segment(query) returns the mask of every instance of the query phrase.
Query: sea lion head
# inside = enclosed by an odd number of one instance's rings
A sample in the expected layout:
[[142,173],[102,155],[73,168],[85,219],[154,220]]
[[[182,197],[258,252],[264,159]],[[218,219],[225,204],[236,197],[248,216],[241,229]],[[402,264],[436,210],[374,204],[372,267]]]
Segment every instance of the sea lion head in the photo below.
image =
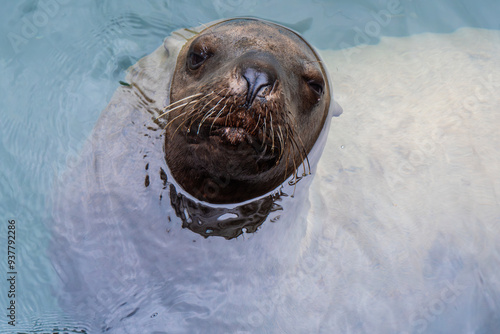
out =
[[167,164],[176,182],[186,191],[200,200],[212,203],[234,203],[246,201],[268,193],[279,186],[292,174],[296,175],[299,166],[304,162],[304,171],[308,170],[307,156],[324,127],[329,112],[331,96],[327,75],[318,55],[306,41],[296,33],[282,26],[257,19],[232,19],[208,27],[187,42],[180,50],[170,88],[170,103],[163,116],[166,122],[165,153]]

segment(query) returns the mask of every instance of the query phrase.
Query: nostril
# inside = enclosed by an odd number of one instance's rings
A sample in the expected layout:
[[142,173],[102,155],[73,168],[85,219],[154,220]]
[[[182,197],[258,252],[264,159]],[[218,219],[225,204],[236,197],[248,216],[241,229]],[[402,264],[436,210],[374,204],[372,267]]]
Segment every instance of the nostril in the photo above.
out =
[[247,82],[248,86],[248,90],[246,102],[247,109],[253,102],[255,98],[259,93],[262,90],[266,87],[272,85],[274,81],[269,74],[263,71],[250,67],[243,72],[243,76]]

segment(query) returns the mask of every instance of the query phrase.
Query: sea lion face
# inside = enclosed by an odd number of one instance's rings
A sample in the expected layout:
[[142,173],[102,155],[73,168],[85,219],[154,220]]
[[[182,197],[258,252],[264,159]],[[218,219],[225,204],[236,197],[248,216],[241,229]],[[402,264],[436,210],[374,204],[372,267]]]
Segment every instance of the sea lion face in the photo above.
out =
[[327,117],[330,103],[330,93],[326,75],[317,55],[301,37],[286,28],[267,22],[251,19],[234,19],[211,26],[186,43],[179,54],[171,85],[170,104],[166,109],[165,158],[174,178],[184,189],[198,199],[214,203],[232,203],[245,201],[270,192],[295,173],[313,146],[321,131]]

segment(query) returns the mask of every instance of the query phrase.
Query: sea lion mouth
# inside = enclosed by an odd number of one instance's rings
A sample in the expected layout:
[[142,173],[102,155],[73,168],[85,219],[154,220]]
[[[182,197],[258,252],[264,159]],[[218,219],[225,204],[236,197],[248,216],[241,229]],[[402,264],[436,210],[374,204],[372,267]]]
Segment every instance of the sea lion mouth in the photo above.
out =
[[[204,120],[204,122],[195,122],[191,127],[186,130],[188,134],[192,135],[196,134],[197,136],[204,137],[216,136],[220,137],[222,142],[231,145],[236,145],[245,142],[252,144],[259,142],[262,142],[262,135],[260,129],[262,125],[259,118],[255,119],[249,115],[245,115],[239,112],[222,115],[219,117],[210,117]],[[194,133],[194,128],[199,130]]]
[[279,139],[271,139],[269,133],[265,134],[265,128],[271,127],[268,123],[265,127],[262,120],[256,119],[249,116],[243,117],[237,113],[217,118],[207,118],[203,123],[195,122],[186,130],[186,137],[190,143],[195,144],[206,142],[211,143],[219,149],[234,151],[248,152],[253,155],[257,154],[260,158],[273,159],[277,160],[281,155],[281,151],[284,147],[278,147]]
[[246,130],[242,128],[228,127],[224,127],[222,128],[216,129],[211,133],[220,137],[224,141],[229,143],[233,145],[246,141],[252,143],[254,139],[250,135]]
[[211,84],[206,86],[199,92],[182,98],[171,103],[158,118],[165,117],[166,124],[163,128],[168,129],[168,140],[173,140],[174,136],[182,136],[189,145],[203,145],[199,147],[209,147],[211,152],[226,152],[232,154],[237,150],[239,155],[256,156],[255,161],[274,161],[274,165],[278,164],[284,159],[295,167],[299,165],[301,161],[307,160],[307,155],[301,138],[297,135],[291,119],[291,112],[287,110],[283,96],[279,91],[275,91],[272,96],[258,94],[250,106],[248,104],[246,91],[239,93],[226,86],[217,92],[213,91],[213,87],[221,85]]
[[[209,140],[219,145],[228,146],[236,146],[244,150],[244,144],[250,145],[257,151],[264,151],[277,153],[284,148],[284,131],[280,123],[285,121],[281,115],[285,115],[286,113],[280,103],[259,98],[250,106],[245,105],[245,95],[227,93],[228,88],[225,93],[214,94],[213,92],[196,94],[185,100],[172,103],[172,111],[179,107],[178,113],[172,115],[166,126],[175,129],[174,133],[180,134],[184,133],[189,142],[194,144]],[[267,145],[270,150],[266,150]]]

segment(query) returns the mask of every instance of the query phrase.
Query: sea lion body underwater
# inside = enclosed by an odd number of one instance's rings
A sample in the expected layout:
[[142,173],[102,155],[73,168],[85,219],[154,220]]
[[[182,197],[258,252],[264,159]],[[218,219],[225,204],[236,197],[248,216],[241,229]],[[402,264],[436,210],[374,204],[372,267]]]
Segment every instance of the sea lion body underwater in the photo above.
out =
[[[190,296],[193,287],[218,293],[222,276],[225,282],[239,288],[224,293],[224,299],[236,304],[242,297],[251,300],[256,292],[268,290],[258,277],[273,278],[265,263],[272,263],[276,275],[299,255],[297,245],[305,233],[305,223],[295,215],[299,209],[307,209],[307,186],[312,177],[296,183],[303,175],[313,171],[325,143],[331,117],[341,112],[333,100],[327,73],[315,51],[299,36],[285,27],[255,19],[236,19],[223,21],[192,29],[181,29],[166,38],[162,46],[133,65],[98,121],[78,160],[68,164],[67,170],[56,186],[54,200],[52,258],[61,286],[55,289],[65,311],[101,330],[108,327],[137,326],[144,321],[152,322],[151,314],[158,312],[166,317],[162,323],[178,324],[178,328],[198,328],[195,323],[185,324],[186,313],[177,296]],[[293,201],[279,201],[281,219],[277,223],[267,224],[263,233],[246,233],[245,239],[232,242],[221,238],[206,238],[215,228],[206,229],[201,221],[192,222],[194,233],[180,227],[194,220],[193,210],[219,227],[226,221],[234,233],[220,235],[229,239],[239,236],[243,231],[254,232],[273,209],[274,194],[283,182],[287,196],[295,192]],[[227,314],[216,314],[214,321],[239,323],[254,306],[250,303],[239,306],[234,318],[227,319]],[[184,303],[197,312],[200,306],[218,308],[209,294],[197,300],[186,299]],[[235,221],[249,215],[255,223],[251,228],[235,226]],[[285,213],[294,218],[286,221]]]

